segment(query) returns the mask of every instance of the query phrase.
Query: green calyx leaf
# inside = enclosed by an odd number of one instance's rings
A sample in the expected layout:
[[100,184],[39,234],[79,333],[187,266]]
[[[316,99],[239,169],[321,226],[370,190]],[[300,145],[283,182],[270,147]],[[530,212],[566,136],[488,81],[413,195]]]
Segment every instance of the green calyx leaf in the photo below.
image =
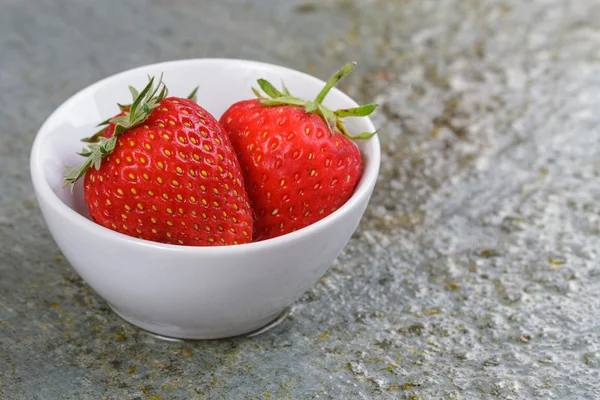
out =
[[318,105],[317,110],[318,110],[318,114],[326,121],[329,128],[332,133],[338,124],[338,118],[335,114],[335,113],[325,107],[321,105]]
[[260,87],[266,94],[272,98],[284,97],[286,95],[278,90],[269,82],[264,79],[258,79],[258,83]]
[[193,90],[186,98],[197,102],[197,93],[199,89],[199,87],[198,86],[193,89]]
[[83,164],[77,167],[66,167],[68,171],[63,180],[63,186],[71,185],[71,190],[77,181],[84,176],[87,170],[93,166],[94,168],[99,169],[101,164],[102,158],[113,151],[117,141],[117,137],[114,136],[110,138],[101,137],[95,142],[91,143],[78,154],[86,158]]
[[253,87],[252,88],[253,93],[257,96],[257,98],[261,99],[265,99],[265,97],[261,94],[259,90]]
[[285,85],[283,81],[281,82],[282,88],[283,93],[287,96],[291,96],[290,92],[289,91]]
[[133,99],[137,99],[135,98],[139,97],[139,93],[133,86],[129,85],[128,87],[132,96]]
[[[88,143],[88,148],[84,148],[79,154],[87,159],[79,167],[67,167],[68,171],[63,180],[63,186],[71,185],[72,190],[77,180],[84,176],[87,170],[92,167],[99,169],[103,158],[112,153],[114,149],[119,135],[141,124],[148,118],[150,114],[168,94],[168,90],[162,81],[162,74],[157,85],[154,85],[155,77],[149,77],[149,81],[145,88],[140,92],[131,86],[129,86],[133,101],[131,105],[119,105],[119,109],[126,114],[107,119],[97,126],[105,126],[89,138],[82,139],[83,142]],[[110,139],[103,136],[106,126],[111,123],[115,125],[113,136]],[[191,93],[195,95],[196,89]]]
[[81,139],[82,142],[87,143],[95,143],[99,141],[100,137],[103,137],[103,135],[106,129],[106,126],[102,128],[93,135],[90,137]]
[[129,112],[131,105],[129,104],[122,105],[122,104],[117,103],[117,107],[118,106],[120,111],[123,112]]
[[320,116],[327,124],[332,133],[338,131],[349,138],[359,140],[368,139],[378,133],[377,131],[371,133],[367,132],[363,132],[353,136],[348,133],[342,122],[342,118],[349,117],[362,117],[370,115],[378,106],[378,104],[369,104],[353,108],[332,111],[321,104],[328,93],[336,84],[353,70],[357,62],[350,62],[343,67],[332,76],[327,82],[323,89],[319,93],[314,101],[308,101],[292,96],[282,81],[282,91],[278,90],[269,82],[264,79],[257,80],[259,86],[267,96],[265,96],[258,90],[252,87],[252,90],[259,100],[260,104],[267,106],[279,106],[286,105],[303,107],[307,113],[314,113]]
[[350,117],[362,117],[370,115],[378,106],[378,104],[367,104],[359,107],[346,109],[341,109],[334,112],[339,118]]
[[263,100],[261,100],[261,104],[270,106],[283,105],[287,105],[285,104],[291,105],[304,106],[307,102],[303,100],[289,96],[284,96],[272,100],[270,99],[263,98]]

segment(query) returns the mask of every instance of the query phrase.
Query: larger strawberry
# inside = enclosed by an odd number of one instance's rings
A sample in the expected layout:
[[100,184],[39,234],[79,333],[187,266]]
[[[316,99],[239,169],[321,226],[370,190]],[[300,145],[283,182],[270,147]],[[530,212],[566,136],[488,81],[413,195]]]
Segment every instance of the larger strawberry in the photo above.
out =
[[160,81],[155,89],[152,79],[141,93],[130,87],[134,100],[130,106],[122,106],[122,113],[107,121],[108,126],[89,140],[89,147],[80,154],[87,158],[83,165],[70,171],[65,177],[65,184],[73,184],[84,175],[84,197],[92,220],[108,228],[128,235],[159,242],[186,245],[226,245],[250,242],[252,238],[252,216],[239,164],[226,133],[215,118],[193,100],[168,96],[165,86],[159,93]]
[[329,215],[345,203],[352,195],[361,176],[362,168],[360,153],[352,139],[370,138],[375,133],[361,133],[354,137],[349,135],[341,121],[344,116],[368,116],[378,105],[372,104],[350,109],[331,111],[322,105],[323,100],[331,88],[354,67],[356,63],[349,63],[330,79],[314,101],[307,101],[291,96],[286,87],[281,93],[268,82],[262,79],[257,82],[270,99],[263,97],[255,89],[258,99],[241,101],[231,106],[221,117],[220,122],[228,132],[243,169],[246,185],[255,215],[255,240],[272,238],[303,228]]

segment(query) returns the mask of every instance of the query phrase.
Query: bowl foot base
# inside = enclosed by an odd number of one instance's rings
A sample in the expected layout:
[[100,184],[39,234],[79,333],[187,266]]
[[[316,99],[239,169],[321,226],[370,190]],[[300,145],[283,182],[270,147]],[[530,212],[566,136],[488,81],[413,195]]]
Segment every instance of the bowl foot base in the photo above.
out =
[[289,307],[280,312],[261,321],[253,327],[250,327],[247,332],[228,334],[204,334],[200,335],[192,334],[188,334],[184,332],[180,335],[164,334],[164,328],[155,324],[137,320],[136,318],[126,315],[108,302],[109,307],[123,320],[139,328],[148,334],[156,338],[167,341],[213,340],[235,337],[256,337],[274,328],[280,324],[286,319],[290,312]]

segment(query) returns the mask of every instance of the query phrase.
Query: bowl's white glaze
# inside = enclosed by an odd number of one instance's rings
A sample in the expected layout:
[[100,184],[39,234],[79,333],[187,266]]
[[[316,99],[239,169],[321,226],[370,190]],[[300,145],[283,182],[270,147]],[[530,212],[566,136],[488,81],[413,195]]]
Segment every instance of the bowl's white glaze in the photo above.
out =
[[[217,118],[234,102],[254,97],[250,89],[260,77],[275,83],[283,80],[292,93],[303,98],[314,98],[325,82],[297,71],[278,66],[249,61],[226,59],[193,59],[149,65],[123,72],[100,81],[82,90],[63,103],[46,121],[38,132],[31,154],[31,175],[38,202],[50,231],[65,256],[81,277],[125,319],[145,329],[162,335],[181,338],[202,339],[228,337],[254,331],[273,319],[317,281],[333,262],[356,228],[366,208],[377,178],[380,161],[379,142],[377,136],[359,143],[365,166],[364,174],[354,194],[348,202],[333,214],[310,226],[290,234],[262,242],[226,247],[186,247],[151,242],[119,234],[94,223],[88,219],[80,181],[73,192],[61,186],[65,165],[78,165],[81,160],[75,153],[83,148],[79,139],[91,135],[97,123],[117,113],[116,102],[125,103],[130,97],[127,86],[144,87],[148,74],[157,76],[163,73],[171,95],[186,96],[194,86],[199,85],[198,102]],[[324,104],[333,109],[357,106],[354,101],[335,88],[328,95]],[[369,118],[348,118],[346,125],[350,133],[375,130]]]

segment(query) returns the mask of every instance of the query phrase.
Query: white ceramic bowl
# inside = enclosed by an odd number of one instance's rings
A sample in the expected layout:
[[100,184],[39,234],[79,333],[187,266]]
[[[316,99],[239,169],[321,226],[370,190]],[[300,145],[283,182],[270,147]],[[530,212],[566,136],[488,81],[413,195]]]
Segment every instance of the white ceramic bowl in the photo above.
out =
[[[255,331],[271,321],[315,283],[330,266],[348,241],[361,219],[376,182],[380,161],[379,141],[377,137],[359,143],[365,166],[364,174],[354,194],[346,204],[326,218],[308,227],[280,237],[256,243],[221,247],[188,247],[156,243],[131,237],[109,230],[89,220],[80,181],[73,192],[61,186],[65,165],[78,165],[81,161],[76,152],[82,149],[80,139],[93,133],[97,123],[116,113],[116,102],[125,103],[130,97],[127,86],[144,87],[148,74],[157,76],[163,73],[171,95],[186,96],[192,87],[199,85],[198,102],[217,118],[234,102],[253,97],[251,90],[258,78],[265,78],[274,83],[284,81],[292,93],[299,97],[313,99],[324,85],[323,81],[300,72],[278,66],[249,61],[225,59],[193,59],[150,65],[126,71],[100,81],[82,90],[63,103],[46,121],[38,132],[31,154],[31,173],[36,195],[50,232],[67,259],[84,280],[124,319],[148,331],[176,338],[203,339],[228,337]],[[324,104],[333,109],[357,106],[353,100],[335,88],[329,93]],[[374,127],[369,118],[348,118],[346,125],[350,132],[373,131]]]

